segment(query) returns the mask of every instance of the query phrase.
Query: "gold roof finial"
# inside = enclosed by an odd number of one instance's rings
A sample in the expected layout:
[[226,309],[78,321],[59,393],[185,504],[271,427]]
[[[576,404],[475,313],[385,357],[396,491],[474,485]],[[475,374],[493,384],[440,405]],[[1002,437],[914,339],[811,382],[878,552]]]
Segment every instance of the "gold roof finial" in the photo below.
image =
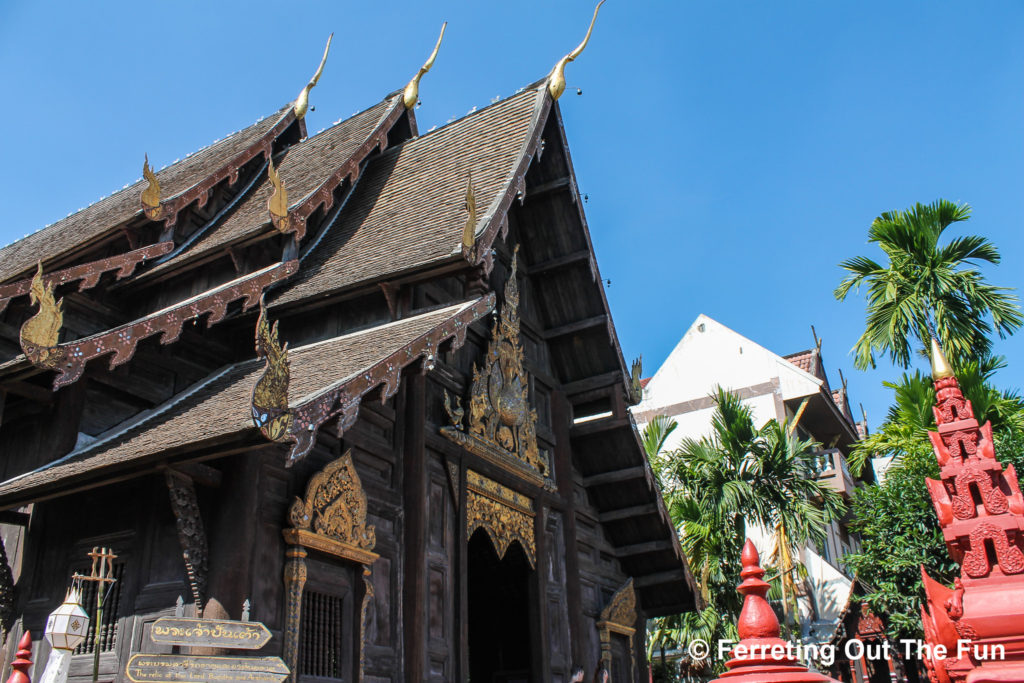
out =
[[566,86],[564,71],[566,64],[573,61],[581,54],[588,43],[601,5],[604,4],[605,0],[601,0],[595,8],[593,17],[585,37],[581,43],[571,52],[564,57],[556,64],[551,73],[548,80],[548,90],[553,100],[557,100],[565,90]]
[[[148,163],[148,153],[144,161],[143,174],[144,178],[149,184],[147,188],[142,191],[141,199],[144,209],[149,217],[153,220],[159,218],[159,212],[161,197],[161,190],[159,182],[155,174]],[[154,213],[158,215],[149,215]]]
[[407,85],[404,90],[403,99],[404,104],[407,109],[412,109],[419,102],[418,88],[420,80],[432,67],[439,51],[447,24],[447,22],[444,22],[438,39],[433,51],[427,60]]
[[931,343],[931,357],[932,376],[935,381],[942,378],[954,377],[954,373],[951,368],[947,359],[936,339],[932,336]]
[[54,296],[55,283],[46,284],[43,277],[43,270],[40,262],[31,284],[30,295],[30,303],[39,305],[38,311],[23,324],[20,330],[20,340],[22,349],[26,355],[34,364],[44,367],[53,367],[53,361],[59,359],[55,349],[58,344],[60,331],[63,323],[62,299],[56,300]]
[[333,37],[333,33],[331,33],[327,42],[322,59],[314,75],[298,96],[293,107],[295,114],[298,119],[302,119],[308,111],[309,101],[309,94],[312,88],[315,87],[323,71],[326,62]]
[[474,245],[475,241],[475,231],[477,220],[477,207],[475,194],[472,183],[472,175],[470,171],[466,192],[465,203],[468,214],[463,236],[463,246],[470,250]]

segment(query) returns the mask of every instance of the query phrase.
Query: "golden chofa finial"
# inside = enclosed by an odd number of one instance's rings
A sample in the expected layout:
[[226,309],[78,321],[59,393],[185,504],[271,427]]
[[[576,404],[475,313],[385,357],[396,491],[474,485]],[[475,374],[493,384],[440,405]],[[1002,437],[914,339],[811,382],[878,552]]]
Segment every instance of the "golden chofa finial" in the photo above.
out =
[[144,211],[151,220],[157,220],[162,212],[160,204],[161,198],[161,190],[159,182],[155,174],[148,163],[148,153],[144,159],[143,175],[144,179],[148,181],[149,185],[141,194],[141,199]]
[[418,90],[420,79],[431,69],[438,54],[448,22],[444,22],[438,39],[433,51],[427,60],[417,73],[407,85],[404,90],[403,99],[404,104],[407,109],[411,109],[416,106],[419,100]]
[[293,107],[295,114],[298,119],[302,119],[308,111],[309,101],[309,94],[312,88],[315,87],[322,74],[328,55],[333,36],[333,32],[329,37],[320,63],[314,75],[298,96]]
[[585,37],[581,43],[571,52],[564,57],[556,64],[551,73],[548,80],[548,90],[553,100],[557,100],[565,90],[566,84],[564,73],[566,64],[573,61],[583,52],[589,41],[600,8],[605,0],[601,0],[595,8],[593,17]]
[[953,377],[954,374],[944,353],[934,337],[931,340],[931,358],[932,376],[934,380],[944,378]]

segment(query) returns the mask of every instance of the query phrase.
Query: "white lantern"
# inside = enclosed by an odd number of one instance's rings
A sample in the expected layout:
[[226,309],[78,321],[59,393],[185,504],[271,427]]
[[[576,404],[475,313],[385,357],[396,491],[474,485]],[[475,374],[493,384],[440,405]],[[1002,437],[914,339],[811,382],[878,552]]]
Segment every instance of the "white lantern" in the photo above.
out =
[[45,629],[45,636],[54,649],[70,651],[74,649],[85,640],[89,626],[89,616],[84,609],[81,603],[81,593],[79,587],[72,587],[68,592],[64,601],[59,607],[50,614]]

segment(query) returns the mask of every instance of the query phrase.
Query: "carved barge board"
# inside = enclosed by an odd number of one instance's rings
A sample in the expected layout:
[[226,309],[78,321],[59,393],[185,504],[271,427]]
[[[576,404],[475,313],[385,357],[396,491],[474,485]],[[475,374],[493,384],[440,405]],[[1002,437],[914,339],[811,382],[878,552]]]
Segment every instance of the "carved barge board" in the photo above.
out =
[[172,197],[160,201],[157,206],[150,206],[141,201],[142,207],[147,217],[151,220],[158,221],[162,220],[168,229],[174,226],[181,211],[197,200],[200,209],[206,204],[214,187],[226,178],[232,186],[237,182],[240,169],[260,153],[269,161],[272,151],[273,143],[296,119],[293,108],[289,106],[278,121],[261,137],[231,159],[224,165],[198,183]]
[[504,194],[495,203],[484,218],[486,222],[483,230],[471,248],[463,241],[462,248],[463,257],[473,265],[483,265],[488,275],[493,267],[493,243],[499,232],[505,237],[508,230],[508,220],[507,215],[513,201],[518,196],[521,202],[526,192],[525,176],[541,144],[541,136],[554,102],[549,95],[545,86],[541,86],[544,93],[537,104],[530,130],[521,153],[519,165],[510,178]]
[[[174,247],[173,242],[167,241],[150,245],[121,254],[59,270],[43,276],[43,283],[47,286],[61,285],[80,280],[79,291],[83,291],[96,286],[104,273],[114,270],[119,270],[115,278],[119,280],[131,275],[139,263],[169,253]],[[10,300],[29,293],[33,278],[27,278],[19,281],[0,286],[0,314],[4,311]]]
[[327,212],[333,207],[335,189],[347,178],[351,186],[360,176],[363,163],[375,148],[382,152],[387,148],[389,131],[405,111],[401,98],[396,96],[392,101],[391,106],[357,150],[318,187],[307,195],[296,205],[288,210],[286,216],[279,216],[271,211],[271,217],[274,227],[282,232],[294,232],[297,239],[301,240],[305,235],[307,219],[322,205]]
[[322,424],[339,415],[338,432],[339,436],[355,422],[362,397],[382,384],[382,400],[387,400],[397,392],[402,369],[424,356],[431,365],[441,345],[451,338],[453,351],[464,344],[468,326],[494,309],[495,297],[493,293],[463,308],[446,320],[408,344],[363,370],[359,374],[342,379],[290,408],[286,420],[278,420],[274,424],[287,424],[286,428],[270,434],[256,418],[260,408],[253,406],[254,422],[268,440],[294,442],[285,465],[290,466],[307,455],[315,443],[317,431]]
[[270,285],[288,277],[298,271],[298,260],[292,260],[271,266],[136,321],[93,336],[47,348],[26,350],[26,356],[36,365],[57,371],[53,384],[54,391],[76,381],[82,376],[87,361],[113,353],[110,363],[111,369],[130,360],[134,354],[138,342],[156,334],[161,334],[161,344],[170,344],[177,340],[181,333],[184,323],[208,313],[207,327],[224,320],[229,303],[244,298],[243,309],[247,310],[257,305],[264,290]]

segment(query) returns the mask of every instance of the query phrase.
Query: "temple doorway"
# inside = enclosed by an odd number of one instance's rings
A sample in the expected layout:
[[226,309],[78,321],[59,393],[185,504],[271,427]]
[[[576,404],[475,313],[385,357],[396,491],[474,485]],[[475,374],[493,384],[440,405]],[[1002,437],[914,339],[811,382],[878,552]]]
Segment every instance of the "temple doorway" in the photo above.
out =
[[533,571],[520,545],[516,541],[510,545],[503,558],[499,558],[484,529],[477,529],[468,543],[468,636],[470,680],[474,683],[525,683],[529,682],[532,664],[531,649],[531,594],[530,587]]

